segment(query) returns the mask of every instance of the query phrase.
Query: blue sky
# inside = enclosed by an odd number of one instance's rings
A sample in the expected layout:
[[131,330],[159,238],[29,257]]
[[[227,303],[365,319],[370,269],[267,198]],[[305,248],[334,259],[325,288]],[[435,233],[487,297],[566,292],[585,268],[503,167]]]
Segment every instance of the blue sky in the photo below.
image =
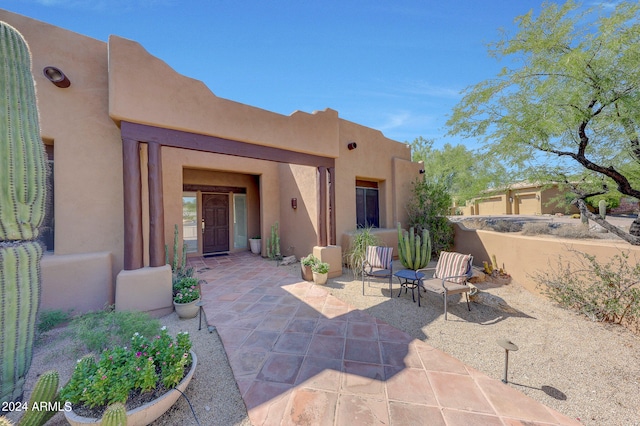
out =
[[202,81],[218,96],[287,115],[296,110],[309,112],[331,108],[337,110],[342,118],[381,130],[387,137],[403,142],[409,142],[420,136],[436,140],[436,148],[447,142],[475,147],[474,141],[447,138],[445,124],[451,109],[461,97],[460,92],[466,87],[493,76],[506,64],[488,56],[486,43],[498,40],[501,28],[513,33],[515,17],[531,10],[540,11],[542,1],[528,0],[328,0],[324,1],[290,0],[3,0],[1,8],[40,20],[104,41],[112,34],[134,40],[182,74]]

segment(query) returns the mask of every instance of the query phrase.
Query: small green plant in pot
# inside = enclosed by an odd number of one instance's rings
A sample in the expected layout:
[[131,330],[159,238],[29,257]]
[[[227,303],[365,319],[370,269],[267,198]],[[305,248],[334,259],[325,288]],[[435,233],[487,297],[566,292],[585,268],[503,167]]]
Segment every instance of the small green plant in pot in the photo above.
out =
[[318,261],[311,267],[313,276],[313,280],[315,284],[322,284],[320,285],[326,284],[327,279],[330,266],[328,263],[324,262]]
[[319,259],[314,256],[313,254],[309,254],[309,255],[301,259],[300,264],[301,262],[301,276],[303,280],[309,281],[313,281],[312,266],[319,262]]
[[195,278],[182,278],[174,287],[174,292],[173,301],[176,312],[180,318],[186,319],[196,317],[200,307],[195,304],[200,298],[200,291],[198,287],[198,280]]

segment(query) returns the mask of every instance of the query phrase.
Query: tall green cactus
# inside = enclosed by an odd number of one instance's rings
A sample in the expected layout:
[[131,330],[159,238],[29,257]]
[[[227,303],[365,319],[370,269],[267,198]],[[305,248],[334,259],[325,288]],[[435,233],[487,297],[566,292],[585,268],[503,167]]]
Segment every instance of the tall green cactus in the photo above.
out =
[[103,415],[101,422],[102,426],[127,426],[126,407],[121,403],[115,403],[109,406],[108,406]]
[[416,270],[427,266],[431,259],[431,241],[429,231],[423,228],[422,237],[414,233],[414,228],[412,227],[407,231],[402,229],[399,221],[397,225],[398,233],[398,239],[399,257],[403,266],[409,269]]
[[280,247],[279,227],[279,223],[275,221],[275,224],[271,226],[271,234],[267,241],[267,255],[269,258],[278,260],[282,258]]
[[30,52],[22,35],[8,24],[0,21],[0,109],[0,194],[0,337],[0,403],[22,399],[25,378],[32,361],[35,324],[40,295],[40,263],[42,248],[36,240],[45,215],[47,170],[44,149],[40,136],[35,90],[31,68]]

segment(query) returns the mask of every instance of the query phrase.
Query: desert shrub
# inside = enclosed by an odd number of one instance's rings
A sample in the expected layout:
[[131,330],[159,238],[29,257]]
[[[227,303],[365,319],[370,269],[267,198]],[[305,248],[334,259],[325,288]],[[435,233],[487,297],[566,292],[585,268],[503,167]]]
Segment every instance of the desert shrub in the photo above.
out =
[[520,232],[522,229],[522,224],[520,223],[508,220],[497,220],[489,224],[493,231],[506,233],[509,232]]
[[532,277],[544,294],[564,307],[578,311],[595,321],[603,321],[620,323],[624,320],[634,322],[640,320],[640,265],[637,261],[629,262],[629,252],[622,252],[614,256],[606,263],[599,263],[594,256],[574,250],[568,250],[574,254],[572,262],[559,257],[554,268],[551,264],[548,270],[538,272]]
[[588,228],[581,225],[577,226],[571,225],[564,225],[559,227],[555,230],[555,234],[559,237],[573,239],[583,239],[596,238],[589,230]]
[[474,219],[465,219],[461,222],[463,226],[469,229],[472,229],[489,230],[492,228],[486,223],[488,222],[484,219],[472,218]]
[[92,312],[74,318],[71,322],[70,327],[75,337],[87,347],[91,351],[100,352],[107,348],[118,346],[126,346],[134,333],[138,333],[143,336],[149,338],[158,334],[160,329],[160,324],[158,320],[150,317],[148,313],[131,311],[118,311],[111,308],[100,311]]
[[527,236],[538,235],[544,235],[551,234],[553,228],[546,222],[528,222],[522,225],[522,231],[523,235],[529,235]]
[[408,228],[413,227],[418,236],[422,234],[422,230],[426,228],[429,232],[432,240],[432,254],[437,256],[440,251],[449,249],[453,246],[454,232],[453,226],[446,216],[452,203],[452,199],[446,188],[443,184],[430,182],[418,177],[413,183],[412,194],[413,196],[407,206],[408,218]]
[[343,256],[345,265],[350,269],[355,279],[356,278],[362,276],[362,265],[365,259],[367,246],[379,246],[381,242],[378,236],[372,233],[372,227],[361,227],[356,230],[351,245]]
[[44,333],[51,330],[59,325],[63,324],[71,320],[71,311],[55,310],[43,310],[38,313],[37,327],[38,333]]

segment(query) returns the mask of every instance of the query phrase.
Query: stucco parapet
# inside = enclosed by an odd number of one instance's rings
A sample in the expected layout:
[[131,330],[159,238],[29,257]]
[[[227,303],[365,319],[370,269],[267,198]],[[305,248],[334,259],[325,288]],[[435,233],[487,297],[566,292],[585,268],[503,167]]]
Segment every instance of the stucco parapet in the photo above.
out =
[[297,111],[288,116],[283,115],[218,97],[201,81],[181,75],[164,62],[150,54],[137,42],[112,35],[108,41],[109,61],[109,115],[116,121],[122,120],[208,135],[335,158],[338,154],[338,115],[336,111],[329,109],[311,114]]

